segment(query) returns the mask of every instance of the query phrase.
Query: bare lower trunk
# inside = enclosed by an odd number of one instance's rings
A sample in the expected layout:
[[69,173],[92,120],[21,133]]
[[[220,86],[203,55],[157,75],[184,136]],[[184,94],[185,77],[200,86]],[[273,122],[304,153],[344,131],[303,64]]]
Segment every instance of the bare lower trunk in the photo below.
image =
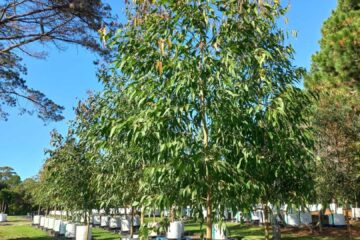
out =
[[270,231],[269,220],[269,209],[267,204],[266,203],[263,205],[264,211],[264,226],[265,224],[264,230],[265,236],[265,240],[270,240],[270,233],[269,229]]
[[145,211],[145,207],[142,207],[141,210],[140,225],[141,227],[144,226]]
[[275,240],[280,240],[281,238],[281,231],[279,223],[277,219],[278,213],[275,215],[274,213],[273,218],[272,231],[273,235],[272,239]]
[[345,216],[347,226],[348,238],[350,240],[352,240],[352,230],[349,215],[348,217],[348,213],[349,205],[347,204],[346,203]]
[[38,209],[38,215],[40,215],[41,207],[39,204]]
[[132,206],[131,210],[131,214],[130,229],[130,238],[133,238],[133,228],[134,214],[134,209]]
[[322,232],[323,228],[322,223],[322,209],[320,209],[319,214],[319,232]]
[[87,227],[86,236],[85,236],[87,240],[89,239],[90,231],[90,214],[89,212],[85,212],[85,223]]
[[170,212],[170,221],[173,222],[175,221],[175,208],[176,207],[172,206]]
[[206,203],[207,205],[207,210],[206,227],[206,238],[207,240],[211,240],[212,238],[212,204],[211,200],[212,200],[211,192],[212,191],[208,190]]

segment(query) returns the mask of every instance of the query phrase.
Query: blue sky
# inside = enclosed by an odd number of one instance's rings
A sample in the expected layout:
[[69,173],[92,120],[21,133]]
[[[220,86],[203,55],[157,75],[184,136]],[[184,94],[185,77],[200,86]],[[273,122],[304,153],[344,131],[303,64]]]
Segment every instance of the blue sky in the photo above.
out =
[[[96,69],[92,61],[96,59],[96,56],[83,48],[71,46],[65,52],[61,52],[56,49],[48,48],[49,54],[46,60],[39,60],[25,57],[24,60],[28,68],[28,74],[26,78],[30,86],[43,92],[58,104],[63,105],[66,109],[64,113],[66,120],[56,123],[51,123],[45,126],[43,122],[34,116],[23,115],[19,116],[17,111],[10,110],[11,115],[7,122],[0,121],[0,166],[11,166],[24,179],[36,175],[44,160],[44,149],[48,147],[50,138],[49,132],[55,128],[62,133],[66,133],[68,121],[74,118],[73,108],[79,99],[85,99],[87,90],[101,90],[101,85],[96,78]],[[336,0],[290,0],[291,8],[287,15],[289,22],[286,28],[298,30],[298,37],[290,40],[296,51],[295,60],[294,64],[309,69],[311,62],[311,55],[318,50],[318,41],[321,36],[320,31],[323,21],[327,19],[336,5]],[[121,17],[123,11],[122,6],[123,0],[108,0],[114,11]],[[286,4],[287,0],[282,1]]]

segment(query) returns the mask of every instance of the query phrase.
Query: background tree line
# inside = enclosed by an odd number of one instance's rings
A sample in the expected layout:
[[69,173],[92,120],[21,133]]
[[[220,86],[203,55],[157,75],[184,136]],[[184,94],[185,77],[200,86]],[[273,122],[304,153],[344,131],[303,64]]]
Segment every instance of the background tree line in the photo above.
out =
[[13,215],[24,215],[28,213],[31,213],[37,210],[37,206],[34,200],[34,196],[36,187],[39,183],[36,179],[32,178],[28,178],[23,181],[22,182],[20,178],[12,168],[7,166],[2,166],[4,167],[0,167],[0,212],[4,212]]

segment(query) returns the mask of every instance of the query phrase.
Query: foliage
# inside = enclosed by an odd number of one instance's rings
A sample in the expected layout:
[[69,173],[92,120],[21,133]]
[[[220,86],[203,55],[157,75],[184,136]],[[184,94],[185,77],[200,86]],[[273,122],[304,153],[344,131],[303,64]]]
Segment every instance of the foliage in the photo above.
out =
[[[82,46],[99,53],[105,54],[105,51],[101,48],[101,44],[97,39],[97,32],[100,28],[102,32],[105,26],[112,27],[111,22],[110,7],[98,0],[85,1],[81,0],[41,0],[37,1],[31,0],[6,0],[0,3],[0,98],[1,102],[0,109],[0,119],[7,119],[8,114],[5,107],[19,107],[22,113],[26,112],[31,113],[36,112],[37,116],[45,121],[58,121],[63,119],[62,112],[64,108],[58,105],[46,97],[43,93],[28,86],[23,78],[26,73],[26,68],[22,61],[22,56],[25,55],[36,58],[44,58],[47,52],[35,50],[34,43],[45,45],[52,44],[60,50],[65,50],[63,44],[74,44]],[[29,101],[34,107],[29,109],[21,108],[21,100]]]
[[41,179],[44,191],[40,193],[45,195],[48,203],[45,207],[49,207],[73,211],[77,211],[81,210],[86,212],[94,208],[96,203],[96,197],[92,183],[93,175],[93,169],[86,157],[83,146],[77,142],[77,141],[71,133],[64,138],[55,131],[52,134],[52,143],[54,149],[48,150],[49,157],[44,164],[42,173],[41,174]]
[[34,189],[36,184],[34,179],[26,179],[22,182],[20,178],[12,168],[7,166],[3,166],[5,167],[0,167],[0,212],[5,212],[11,214],[24,214],[29,213],[35,210],[36,206],[32,193]]
[[320,42],[320,51],[314,55],[311,71],[305,82],[306,86],[311,90],[319,92],[319,99],[314,104],[313,120],[317,136],[317,154],[319,158],[316,177],[319,198],[324,202],[335,200],[339,202],[357,202],[360,197],[360,178],[359,174],[360,168],[360,91],[360,63],[360,51],[358,38],[360,26],[360,2],[350,0],[339,0],[338,6],[323,26],[322,31],[323,36]]
[[[275,163],[279,174],[289,171],[293,174],[300,174],[298,167],[309,161],[306,119],[301,113],[310,98],[300,90],[292,85],[302,77],[303,70],[295,68],[291,63],[293,48],[284,45],[284,32],[276,27],[276,19],[286,11],[277,3],[248,1],[144,1],[128,4],[128,21],[114,37],[106,36],[117,53],[114,70],[121,73],[119,77],[110,79],[105,92],[123,96],[120,101],[116,98],[109,104],[113,118],[104,117],[103,132],[111,141],[125,142],[128,149],[137,149],[137,154],[130,159],[143,166],[144,176],[141,182],[143,193],[142,204],[169,208],[173,205],[183,206],[190,205],[201,213],[204,206],[207,210],[207,238],[211,238],[212,213],[220,206],[235,207],[246,206],[258,199],[257,193],[262,186],[268,184],[267,180],[253,178],[253,167],[258,165],[266,171],[268,152],[279,151],[280,158]],[[124,107],[123,98],[129,103],[124,106],[135,106],[126,110],[126,114],[121,114]],[[283,145],[273,146],[279,138],[285,136]],[[261,147],[266,136],[266,153]],[[298,187],[294,191],[305,190]],[[258,127],[263,127],[262,134]]]

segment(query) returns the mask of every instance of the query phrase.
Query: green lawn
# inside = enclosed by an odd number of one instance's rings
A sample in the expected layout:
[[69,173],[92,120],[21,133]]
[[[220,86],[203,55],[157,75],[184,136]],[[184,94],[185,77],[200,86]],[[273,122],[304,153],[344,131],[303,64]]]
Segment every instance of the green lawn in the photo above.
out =
[[[32,227],[30,222],[24,218],[20,217],[11,217],[11,215],[8,219],[9,221],[5,223],[0,223],[0,240],[18,240],[22,239],[33,240],[43,240],[54,239],[48,236],[44,231]],[[259,240],[263,239],[263,231],[261,227],[253,226],[246,226],[234,223],[227,223],[228,228],[231,236],[240,236],[244,237],[243,240]],[[293,240],[297,239],[304,240],[338,240],[347,239],[344,237],[331,237],[309,236],[303,236],[299,234],[282,234],[282,239],[287,240]],[[119,239],[119,235],[108,232],[98,228],[93,228],[93,235],[94,239],[98,240],[108,240]],[[204,226],[200,230],[200,224],[193,222],[187,222],[185,226],[185,231],[192,232],[198,234],[202,231],[204,231]],[[353,239],[360,239],[359,237]]]
[[[54,239],[53,237],[49,237],[45,232],[39,229],[32,227],[29,221],[22,217],[16,217],[10,216],[8,218],[8,222],[4,223],[0,223],[0,240],[47,240]],[[119,235],[108,232],[98,228],[93,228],[93,235],[96,240],[106,240],[119,239]]]

